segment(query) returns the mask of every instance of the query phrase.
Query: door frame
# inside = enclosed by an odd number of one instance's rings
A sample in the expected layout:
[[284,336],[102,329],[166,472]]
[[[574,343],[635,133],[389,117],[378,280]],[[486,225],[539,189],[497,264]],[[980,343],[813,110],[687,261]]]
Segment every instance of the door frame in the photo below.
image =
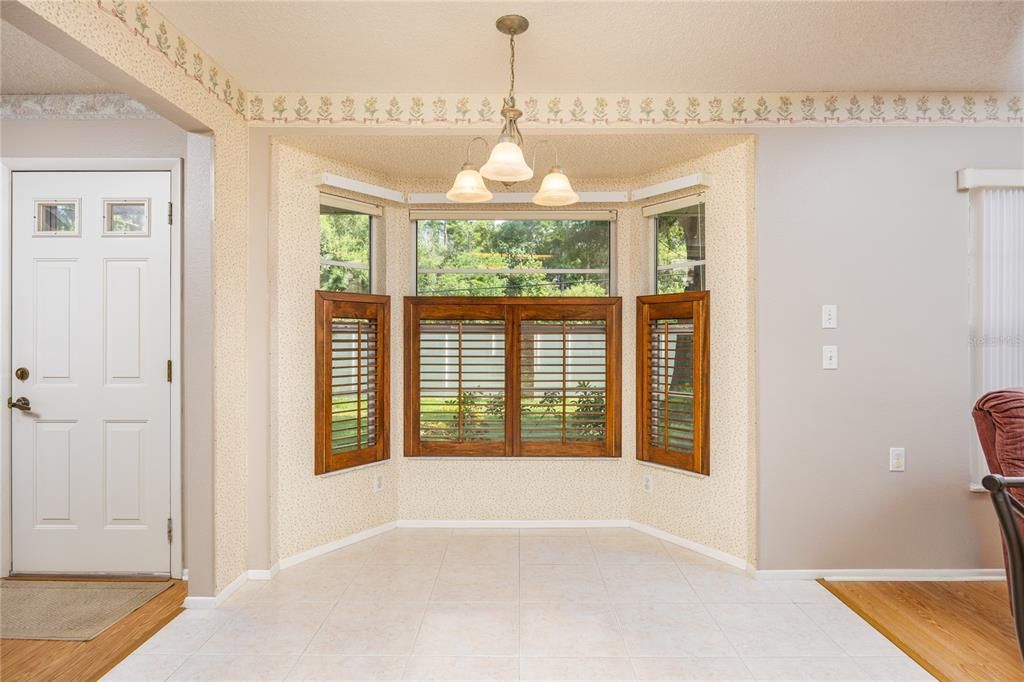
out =
[[[172,364],[170,432],[170,512],[172,528],[172,540],[170,544],[170,577],[180,579],[183,572],[182,483],[181,379],[183,375],[181,353],[182,262],[183,244],[182,220],[183,206],[182,180],[183,162],[180,158],[0,158],[0,205],[2,209],[2,228],[0,242],[0,315],[4,330],[0,337],[0,386],[10,392],[13,388],[11,360],[12,310],[12,254],[13,172],[20,171],[54,172],[65,171],[169,171],[173,205],[171,225],[170,285],[170,353]],[[13,551],[12,528],[12,410],[7,410],[0,419],[0,551],[0,577],[7,577],[11,572]]]

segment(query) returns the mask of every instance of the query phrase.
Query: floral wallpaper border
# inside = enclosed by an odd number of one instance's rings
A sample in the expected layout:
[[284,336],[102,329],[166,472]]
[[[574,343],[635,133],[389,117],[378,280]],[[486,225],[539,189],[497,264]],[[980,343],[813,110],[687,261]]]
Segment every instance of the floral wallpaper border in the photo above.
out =
[[[524,125],[579,127],[734,127],[916,124],[961,125],[1024,125],[1024,96],[1012,93],[799,93],[660,95],[529,95],[519,98]],[[439,127],[468,126],[491,127],[499,124],[502,95],[476,95],[284,94],[254,93],[249,100],[248,119],[256,125],[429,126]]]
[[191,41],[147,1],[113,0],[95,0],[98,8],[120,22],[137,39],[145,42],[150,48],[161,53],[172,67],[198,83],[211,95],[220,101],[240,118],[245,119],[248,95],[238,82],[197,45]]
[[98,120],[159,119],[159,115],[141,103],[123,94],[90,94],[86,95],[0,95],[0,119],[85,119]]

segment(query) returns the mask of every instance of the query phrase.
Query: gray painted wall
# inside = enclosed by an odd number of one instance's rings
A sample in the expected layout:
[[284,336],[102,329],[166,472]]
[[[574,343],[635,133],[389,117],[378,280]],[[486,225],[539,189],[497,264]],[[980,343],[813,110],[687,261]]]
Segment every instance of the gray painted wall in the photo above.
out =
[[162,119],[116,120],[60,120],[4,119],[0,121],[0,155],[8,157],[123,157],[186,157],[186,132],[173,123]]
[[[921,568],[943,569],[1003,566],[997,529],[988,496],[968,491],[970,444],[974,438],[968,368],[968,194],[955,191],[955,171],[960,167],[1024,168],[1024,129],[909,128],[759,131],[757,169],[760,507],[759,520],[759,569]],[[888,472],[888,446],[906,447],[906,473]],[[821,330],[820,305],[838,303],[838,330]],[[821,345],[839,345],[839,370],[821,370]]]

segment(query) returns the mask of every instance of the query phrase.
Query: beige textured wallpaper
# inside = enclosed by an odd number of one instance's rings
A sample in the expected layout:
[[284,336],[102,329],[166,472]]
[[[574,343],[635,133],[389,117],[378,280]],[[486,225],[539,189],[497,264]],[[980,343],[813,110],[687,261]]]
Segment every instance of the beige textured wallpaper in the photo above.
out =
[[[311,331],[313,322],[312,294],[317,278],[316,177],[326,171],[407,191],[444,191],[436,182],[380,178],[336,160],[295,148],[286,136],[273,143],[272,240],[277,250],[271,357],[277,360],[271,376],[289,377],[272,386],[272,449],[277,460],[277,546],[274,558],[285,557],[390,520],[579,520],[632,518],[736,556],[753,559],[747,540],[754,527],[753,467],[753,315],[752,136],[736,136],[738,145],[644,178],[613,183],[580,183],[578,189],[589,190],[638,186],[699,171],[713,174],[708,196],[708,255],[717,265],[708,269],[713,298],[712,351],[712,478],[701,478],[635,463],[635,296],[651,292],[652,229],[640,213],[640,205],[608,205],[618,211],[616,294],[623,296],[623,458],[611,460],[517,460],[402,457],[402,296],[413,294],[413,229],[405,206],[383,202],[385,215],[375,238],[384,266],[383,292],[392,296],[392,405],[392,460],[384,466],[386,492],[373,495],[365,468],[320,479],[312,475],[312,372]],[[643,472],[656,475],[653,494],[639,492]]]
[[[214,461],[214,586],[218,592],[246,570],[247,514],[246,504],[247,388],[245,357],[247,315],[246,284],[248,238],[246,227],[248,192],[248,133],[245,122],[209,93],[203,85],[174,69],[160,52],[139,41],[110,14],[86,2],[24,2],[31,11],[136,80],[171,107],[175,107],[210,130],[215,135],[215,224],[213,249],[214,297]],[[190,557],[190,571],[199,580],[209,580],[197,557]]]
[[[706,236],[707,280],[711,295],[711,370],[710,476],[702,477],[644,464],[635,464],[631,486],[631,518],[756,564],[756,339],[754,254],[756,247],[753,216],[753,164],[755,144],[751,135],[743,143],[637,180],[640,186],[698,172],[711,174],[711,183],[706,195]],[[653,492],[642,492],[642,475],[653,474]],[[649,264],[639,269],[649,273]]]
[[[272,146],[271,247],[271,271],[270,464],[276,476],[271,476],[272,519],[271,562],[395,519],[397,494],[393,461],[322,476],[314,476],[314,294],[319,282],[319,187],[315,178],[326,171],[371,182],[381,181],[361,171],[278,142]],[[379,493],[372,492],[372,476],[382,470],[385,474],[385,489]],[[332,189],[333,193],[379,203],[374,199]],[[391,227],[378,225],[378,234],[387,233]],[[400,451],[393,449],[392,458]]]

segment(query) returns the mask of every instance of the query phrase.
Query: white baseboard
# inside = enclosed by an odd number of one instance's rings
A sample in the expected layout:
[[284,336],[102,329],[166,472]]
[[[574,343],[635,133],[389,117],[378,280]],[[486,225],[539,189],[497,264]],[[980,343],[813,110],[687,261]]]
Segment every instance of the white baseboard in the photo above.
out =
[[850,569],[756,570],[746,560],[643,523],[620,519],[599,520],[400,520],[383,524],[307,550],[282,559],[269,569],[250,569],[237,578],[215,597],[187,597],[184,604],[185,608],[216,608],[248,580],[269,580],[282,570],[397,528],[631,528],[747,572],[753,577],[763,580],[813,580],[821,578],[834,581],[944,581],[1005,580],[1005,572],[1001,569]]
[[229,598],[243,585],[248,581],[248,576],[245,571],[237,577],[214,597],[200,597],[190,596],[185,598],[183,604],[183,608],[202,609],[211,609],[216,608]]
[[631,521],[627,524],[634,529],[670,543],[680,546],[694,552],[719,561],[728,565],[744,570],[748,570],[748,564],[746,560],[729,554],[716,549],[669,533],[649,525],[639,522]]
[[304,551],[282,559],[278,563],[279,569],[284,569],[347,546],[383,533],[396,527],[396,521],[383,524]]
[[612,527],[630,527],[630,521],[618,519],[608,520],[401,520],[396,522],[396,526],[402,528],[520,528],[524,529],[537,528],[589,528]]
[[752,570],[752,576],[762,580],[810,580],[823,579],[834,582],[851,581],[994,581],[1005,580],[1005,571],[1001,569],[819,569],[773,570]]
[[279,571],[280,567],[280,563],[274,563],[270,569],[248,569],[247,576],[249,580],[256,581],[271,580]]

